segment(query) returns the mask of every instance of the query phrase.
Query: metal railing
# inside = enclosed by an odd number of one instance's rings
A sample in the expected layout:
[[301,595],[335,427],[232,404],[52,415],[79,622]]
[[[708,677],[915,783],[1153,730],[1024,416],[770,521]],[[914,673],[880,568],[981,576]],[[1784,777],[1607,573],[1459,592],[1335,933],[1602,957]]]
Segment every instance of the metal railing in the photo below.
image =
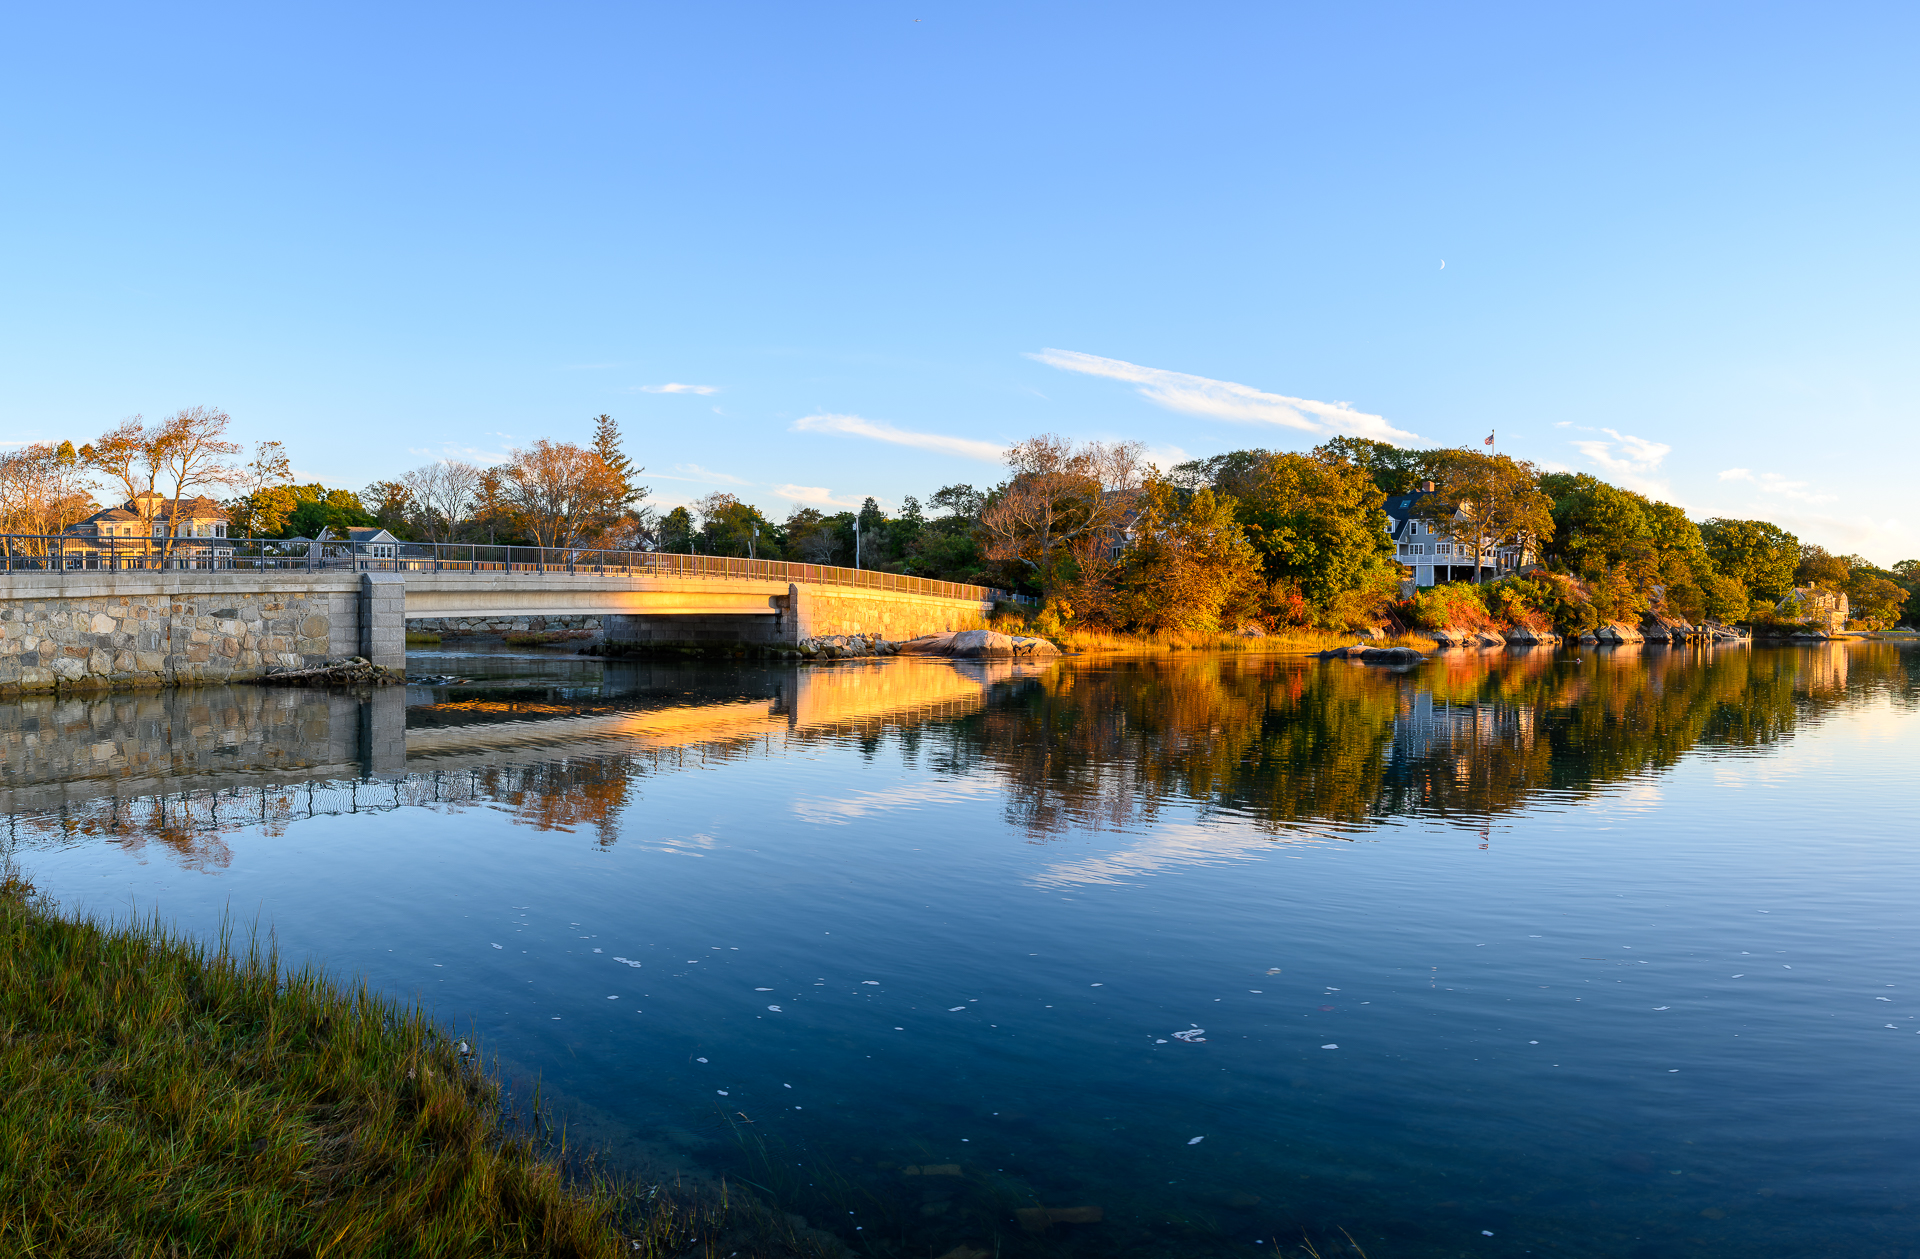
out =
[[573,548],[546,548],[470,543],[420,543],[378,544],[332,542],[287,546],[259,540],[176,538],[167,549],[161,539],[0,534],[0,561],[6,572],[84,573],[161,570],[260,572],[356,571],[418,573],[536,573],[558,577],[583,576],[752,580],[859,588],[973,601],[1035,602],[1031,598],[992,588],[861,569],[727,557]]

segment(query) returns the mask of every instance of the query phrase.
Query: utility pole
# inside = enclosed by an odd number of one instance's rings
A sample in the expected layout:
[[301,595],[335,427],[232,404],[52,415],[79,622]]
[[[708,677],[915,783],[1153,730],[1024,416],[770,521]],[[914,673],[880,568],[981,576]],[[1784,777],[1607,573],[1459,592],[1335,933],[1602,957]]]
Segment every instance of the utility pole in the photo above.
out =
[[856,547],[855,566],[856,570],[861,569],[861,533],[859,519],[856,517],[854,528],[856,543]]

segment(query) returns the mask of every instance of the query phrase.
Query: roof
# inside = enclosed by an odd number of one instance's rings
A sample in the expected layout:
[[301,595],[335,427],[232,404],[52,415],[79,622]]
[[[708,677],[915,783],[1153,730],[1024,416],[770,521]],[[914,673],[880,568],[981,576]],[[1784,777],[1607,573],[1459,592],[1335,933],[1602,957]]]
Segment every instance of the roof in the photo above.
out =
[[1431,491],[1417,490],[1406,493],[1388,496],[1383,505],[1383,509],[1387,515],[1397,520],[1404,520],[1414,513],[1421,499],[1431,496]]
[[349,540],[356,543],[397,542],[401,541],[384,528],[372,527],[360,527],[345,529]]

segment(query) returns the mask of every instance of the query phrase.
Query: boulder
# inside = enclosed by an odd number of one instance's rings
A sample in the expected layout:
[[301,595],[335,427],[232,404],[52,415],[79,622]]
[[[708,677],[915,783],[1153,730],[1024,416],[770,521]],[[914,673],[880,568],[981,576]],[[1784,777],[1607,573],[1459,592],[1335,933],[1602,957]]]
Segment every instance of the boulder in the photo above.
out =
[[1501,635],[1488,629],[1479,633],[1474,637],[1475,645],[1482,647],[1506,647],[1507,640]]
[[1449,648],[1462,645],[1461,639],[1456,637],[1456,631],[1443,628],[1429,631],[1439,647],[1444,648]]
[[1365,627],[1355,632],[1362,641],[1376,641],[1388,637],[1387,633],[1379,627]]
[[1249,622],[1241,626],[1237,631],[1238,636],[1245,638],[1258,638],[1267,636],[1265,630],[1257,624]]
[[905,655],[935,655],[962,658],[974,658],[998,656],[1037,657],[1059,655],[1059,649],[1047,639],[1028,636],[1012,636],[993,631],[971,630],[919,637],[893,646],[895,652]]

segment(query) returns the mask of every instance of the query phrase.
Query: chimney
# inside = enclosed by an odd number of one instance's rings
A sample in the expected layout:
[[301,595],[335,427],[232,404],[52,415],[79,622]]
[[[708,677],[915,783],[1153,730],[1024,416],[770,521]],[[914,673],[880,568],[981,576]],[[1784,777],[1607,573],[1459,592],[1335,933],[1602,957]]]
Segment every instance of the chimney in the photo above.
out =
[[1431,480],[1426,480],[1421,483],[1420,487],[1423,492],[1432,493],[1435,491],[1435,482]]

